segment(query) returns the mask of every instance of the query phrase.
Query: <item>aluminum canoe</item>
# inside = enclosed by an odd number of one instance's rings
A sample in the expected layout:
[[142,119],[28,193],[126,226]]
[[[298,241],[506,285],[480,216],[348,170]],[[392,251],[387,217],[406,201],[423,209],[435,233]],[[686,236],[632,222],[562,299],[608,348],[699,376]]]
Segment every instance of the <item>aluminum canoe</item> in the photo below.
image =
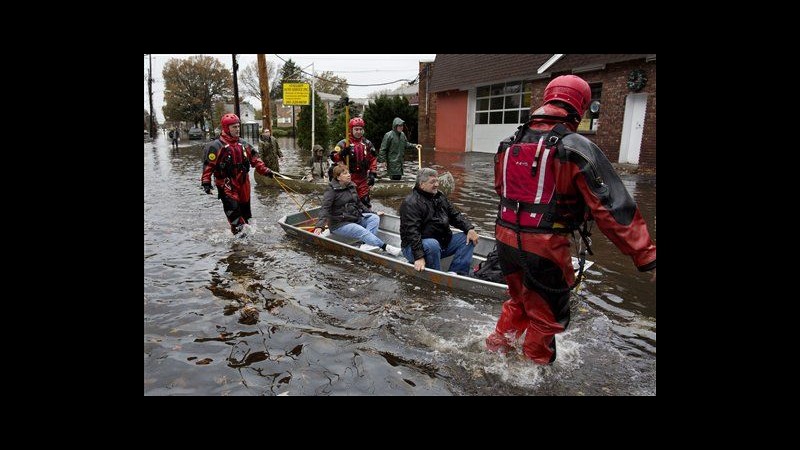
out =
[[[507,285],[459,275],[447,272],[453,256],[442,259],[442,271],[426,268],[421,272],[416,270],[402,255],[395,257],[379,249],[368,251],[359,249],[361,242],[356,239],[340,237],[333,234],[322,236],[313,234],[313,228],[321,208],[308,210],[308,215],[302,212],[286,215],[280,218],[278,222],[288,235],[319,247],[350,257],[354,256],[416,278],[448,288],[461,290],[504,300],[508,298]],[[378,236],[389,245],[400,247],[400,217],[385,213],[381,218],[378,232]],[[481,235],[475,248],[471,265],[473,268],[479,265],[495,247],[495,238]],[[577,273],[578,258],[572,257],[573,266]],[[589,268],[594,263],[586,260],[585,269]]]

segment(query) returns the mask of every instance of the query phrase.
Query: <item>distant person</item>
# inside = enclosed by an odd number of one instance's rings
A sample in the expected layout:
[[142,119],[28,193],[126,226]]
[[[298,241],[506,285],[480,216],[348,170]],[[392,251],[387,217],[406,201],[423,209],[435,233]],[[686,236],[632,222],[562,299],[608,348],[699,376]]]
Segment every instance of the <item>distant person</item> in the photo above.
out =
[[569,291],[576,285],[569,247],[576,230],[589,245],[587,220],[592,217],[603,233],[625,254],[631,257],[639,271],[651,271],[654,282],[656,271],[656,249],[637,206],[607,158],[597,145],[575,131],[591,101],[591,89],[586,81],[574,74],[555,77],[544,89],[543,103],[518,130],[515,135],[500,143],[495,161],[495,187],[500,199],[495,231],[499,261],[511,298],[505,302],[494,332],[486,340],[487,349],[504,353],[512,349],[508,339],[518,339],[526,332],[522,348],[523,354],[537,364],[548,365],[556,360],[556,334],[564,331],[570,322]]
[[325,152],[324,148],[317,143],[313,148],[311,157],[307,164],[310,168],[310,174],[305,178],[311,181],[319,181],[328,179],[329,168],[331,168],[331,164]]
[[323,196],[322,207],[314,230],[314,234],[320,235],[327,224],[332,234],[359,239],[363,243],[360,247],[361,250],[369,251],[379,248],[394,256],[400,255],[400,249],[385,243],[377,235],[380,219],[383,212],[374,213],[360,201],[355,184],[351,182],[351,176],[346,166],[342,165],[336,165],[332,172],[334,180],[330,182]]
[[[429,168],[421,168],[417,174],[416,183],[412,191],[403,201],[399,209],[400,219],[401,248],[404,255],[417,271],[423,271],[426,267],[441,271],[441,259],[455,254],[448,270],[464,276],[471,276],[471,262],[475,244],[478,242],[478,234],[474,231],[474,227],[464,214],[452,205],[443,193],[438,190],[439,181],[436,170]],[[451,226],[464,231],[454,235],[450,229]]]
[[331,158],[334,164],[347,164],[348,169],[351,174],[352,182],[356,185],[359,198],[367,207],[371,207],[370,186],[374,185],[377,173],[376,149],[371,141],[364,137],[365,123],[361,118],[356,117],[349,121],[350,138],[348,146],[345,139],[338,142],[331,154]]
[[259,146],[260,154],[265,164],[274,171],[281,173],[278,158],[282,158],[283,156],[276,138],[271,135],[271,130],[265,127],[259,140]]
[[171,131],[170,132],[170,136],[172,139],[172,147],[177,150],[179,140],[180,132],[178,127],[176,127]]
[[404,132],[404,122],[401,118],[397,117],[393,120],[392,130],[388,131],[383,137],[378,157],[378,162],[382,163],[386,162],[387,170],[391,180],[401,180],[403,175],[403,169],[404,153],[406,149],[413,148],[421,148],[421,145],[409,143]]
[[218,198],[222,200],[223,209],[234,235],[242,231],[245,225],[251,217],[250,198],[251,192],[249,172],[252,165],[258,173],[269,177],[273,176],[271,169],[266,166],[259,156],[258,152],[247,142],[239,138],[240,128],[240,122],[238,116],[229,113],[222,116],[221,121],[222,134],[209,144],[205,152],[201,185],[206,194],[211,194],[211,177],[213,173],[218,193]]

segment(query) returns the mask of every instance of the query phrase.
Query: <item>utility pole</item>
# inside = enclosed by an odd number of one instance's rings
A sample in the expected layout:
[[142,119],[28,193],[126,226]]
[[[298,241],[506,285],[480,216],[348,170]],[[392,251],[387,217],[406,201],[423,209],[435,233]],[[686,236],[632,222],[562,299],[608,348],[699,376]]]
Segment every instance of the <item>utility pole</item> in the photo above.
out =
[[269,97],[269,84],[266,60],[265,54],[257,54],[257,58],[259,74],[259,81],[261,93],[262,115],[263,128],[271,130],[271,123],[272,125]]
[[314,148],[315,140],[315,81],[315,77],[316,79],[315,73],[314,64],[313,61],[311,65],[312,69],[312,80],[311,103],[312,107],[311,112],[312,120],[311,143],[312,153]]
[[238,66],[236,58],[236,54],[232,54],[233,64],[233,76],[234,98],[234,111],[237,116],[241,119],[239,108],[239,103],[238,82],[238,78],[237,74]]
[[347,97],[343,97],[345,108],[344,113],[345,111],[345,146],[349,148],[349,137],[350,139],[349,130],[349,119],[350,121],[349,112],[349,98]]
[[149,127],[149,132],[151,139],[155,139],[155,128],[153,108],[153,104],[152,81],[153,83],[152,74],[152,54],[149,54],[148,86],[149,96],[149,106],[150,110]]

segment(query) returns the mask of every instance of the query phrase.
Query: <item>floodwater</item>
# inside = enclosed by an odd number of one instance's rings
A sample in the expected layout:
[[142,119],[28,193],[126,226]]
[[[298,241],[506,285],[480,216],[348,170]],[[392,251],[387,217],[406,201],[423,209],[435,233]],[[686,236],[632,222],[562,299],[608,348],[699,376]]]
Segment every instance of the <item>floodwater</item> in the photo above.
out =
[[[144,142],[144,394],[151,395],[656,395],[656,286],[595,227],[593,235],[594,266],[587,271],[587,279],[571,299],[572,321],[567,331],[557,336],[558,359],[551,367],[536,366],[517,353],[505,356],[484,351],[483,340],[492,331],[501,310],[500,300],[440,288],[358,259],[339,257],[287,236],[276,222],[282,215],[319,205],[319,196],[290,196],[283,191],[253,184],[251,234],[244,238],[232,237],[218,198],[201,191],[202,151],[196,141],[182,141],[178,150],[172,150],[167,139],[159,135],[154,142]],[[493,189],[493,154],[448,154],[423,151],[423,164],[453,173],[457,187],[449,197],[474,222],[478,233],[493,236],[497,199]],[[637,201],[654,240],[656,236],[655,176],[622,175],[625,185]],[[282,138],[282,173],[299,174],[311,151],[295,150],[292,139]],[[396,214],[402,198],[373,199],[373,209]],[[416,155],[408,154],[406,173],[415,173]]]

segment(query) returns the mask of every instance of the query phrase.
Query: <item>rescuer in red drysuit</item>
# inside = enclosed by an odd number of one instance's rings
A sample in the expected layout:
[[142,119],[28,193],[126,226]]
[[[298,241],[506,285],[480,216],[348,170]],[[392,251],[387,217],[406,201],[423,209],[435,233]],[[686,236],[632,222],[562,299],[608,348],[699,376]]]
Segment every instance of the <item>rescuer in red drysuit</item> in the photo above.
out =
[[349,164],[348,169],[351,175],[351,181],[356,185],[358,197],[367,208],[371,207],[369,192],[370,186],[374,185],[377,172],[377,153],[372,142],[363,136],[365,123],[361,118],[357,117],[349,120],[350,138],[349,147],[344,139],[338,142],[330,155],[334,164]]
[[522,352],[537,364],[551,364],[556,358],[556,334],[565,331],[570,319],[569,301],[570,291],[576,283],[570,255],[570,238],[577,229],[588,246],[587,220],[593,219],[602,231],[624,254],[629,255],[640,271],[652,271],[655,282],[656,249],[637,206],[603,152],[587,138],[575,132],[591,101],[591,90],[587,82],[573,74],[554,78],[545,88],[542,106],[534,111],[529,122],[519,128],[515,135],[500,144],[495,160],[495,187],[500,199],[495,231],[499,261],[511,298],[505,302],[495,330],[486,339],[487,350],[503,352],[510,351],[509,338],[518,338],[526,331]]
[[259,157],[258,152],[247,142],[239,138],[240,130],[240,122],[238,116],[228,113],[221,118],[221,135],[207,147],[205,152],[201,185],[206,194],[211,194],[211,177],[213,173],[218,193],[218,198],[222,200],[223,208],[234,235],[240,232],[251,217],[249,171],[251,166],[255,167],[256,171],[263,175],[272,177],[272,172]]

